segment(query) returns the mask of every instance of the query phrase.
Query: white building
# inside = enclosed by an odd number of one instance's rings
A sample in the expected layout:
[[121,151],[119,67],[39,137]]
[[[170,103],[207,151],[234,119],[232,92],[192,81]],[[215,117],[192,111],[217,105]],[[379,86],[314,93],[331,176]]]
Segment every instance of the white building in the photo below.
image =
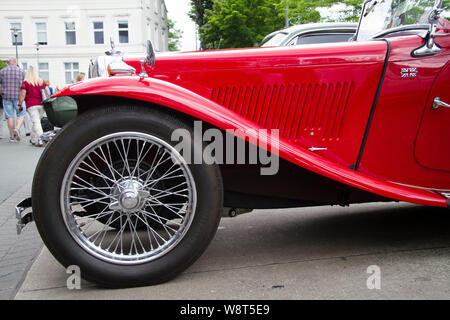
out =
[[30,65],[38,67],[41,78],[51,81],[51,86],[57,86],[61,88],[71,83],[79,72],[87,73],[90,60],[110,49],[110,37],[114,40],[117,50],[131,54],[143,54],[145,50],[145,44],[148,39],[152,40],[156,51],[168,51],[168,41],[167,11],[164,0],[20,0],[1,0],[0,7],[0,59],[5,60],[16,55],[15,37],[11,28],[17,28],[17,45],[19,61],[19,65],[25,69]]

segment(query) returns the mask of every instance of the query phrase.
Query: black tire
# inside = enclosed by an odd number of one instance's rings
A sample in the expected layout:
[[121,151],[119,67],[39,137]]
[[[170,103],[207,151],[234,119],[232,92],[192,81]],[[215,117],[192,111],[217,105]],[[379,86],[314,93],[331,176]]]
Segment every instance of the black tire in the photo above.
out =
[[[192,124],[180,120],[162,111],[135,106],[106,106],[83,114],[64,128],[49,144],[41,157],[36,170],[32,187],[33,213],[39,233],[47,247],[59,262],[66,267],[76,265],[80,267],[82,278],[105,287],[117,288],[159,284],[172,279],[192,264],[205,250],[214,236],[220,220],[223,203],[223,189],[220,171],[217,165],[195,164],[187,164],[196,190],[196,204],[192,220],[181,239],[173,248],[152,260],[134,264],[121,264],[106,260],[93,254],[80,245],[66,223],[68,210],[62,210],[64,182],[67,177],[66,173],[74,159],[91,142],[106,136],[123,132],[137,132],[155,137],[165,142],[173,147],[176,143],[171,141],[171,135],[174,129],[182,128],[193,134]],[[202,152],[203,146],[192,148],[192,155],[196,152]],[[130,252],[133,253],[132,243]]]

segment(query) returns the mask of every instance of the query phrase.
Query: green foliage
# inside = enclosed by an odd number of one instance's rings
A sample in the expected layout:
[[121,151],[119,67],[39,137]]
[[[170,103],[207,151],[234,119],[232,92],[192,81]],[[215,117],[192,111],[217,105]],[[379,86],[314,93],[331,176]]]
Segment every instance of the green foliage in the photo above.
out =
[[362,9],[363,0],[345,0],[340,2],[347,5],[347,8],[341,11],[341,13],[344,17],[344,21],[352,22],[356,22],[359,20],[361,11]]
[[[345,4],[346,6],[333,21],[358,21],[364,0],[191,0],[192,11],[189,16],[198,24],[202,49],[232,48],[251,47],[259,43],[267,34],[285,27],[285,21],[286,5],[288,5],[288,16],[290,25],[331,20],[321,17],[318,8],[331,7],[336,4]],[[444,0],[444,7],[450,8],[450,0]]]
[[7,63],[4,61],[0,60],[0,70],[7,66]]
[[[213,8],[213,4],[214,0],[192,0],[190,1],[191,5],[191,9],[189,13],[188,12],[189,17],[196,23],[200,34],[202,32],[204,24],[206,23],[206,19],[205,15],[207,10],[211,10]],[[203,43],[203,39],[200,39],[201,43],[201,47],[204,47]]]
[[190,17],[199,25],[200,37],[203,49],[251,47],[257,45],[268,34],[274,31],[285,27],[285,21],[286,5],[288,5],[288,16],[290,25],[317,22],[322,20],[318,7],[329,7],[338,3],[345,3],[350,7],[343,13],[346,21],[357,21],[363,0],[345,0],[341,1],[331,0],[219,0],[199,1],[191,0],[192,9]]
[[191,0],[191,9],[189,13],[188,14],[191,19],[196,23],[199,28],[202,28],[205,22],[204,17],[205,19],[205,14],[206,10],[211,10],[213,7],[213,0]]
[[212,10],[206,10],[206,18],[207,22],[200,31],[200,35],[203,44],[203,48],[211,49],[216,48],[227,48],[252,47],[262,40],[264,36],[273,31],[283,27],[283,19],[280,18],[279,10],[274,0],[215,0]]
[[175,24],[172,20],[168,19],[168,45],[169,51],[179,51],[179,48],[180,40],[182,36],[183,32],[180,30],[175,28]]

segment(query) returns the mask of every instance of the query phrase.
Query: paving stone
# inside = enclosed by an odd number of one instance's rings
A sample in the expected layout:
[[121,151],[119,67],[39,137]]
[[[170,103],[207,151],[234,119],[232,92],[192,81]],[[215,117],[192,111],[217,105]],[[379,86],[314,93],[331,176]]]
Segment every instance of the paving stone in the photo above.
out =
[[29,196],[31,187],[31,181],[23,186],[7,199],[0,204],[0,299],[12,299],[26,275],[26,273],[34,260],[41,250],[43,245],[36,228],[34,224],[27,225],[19,237],[16,233],[16,220],[14,212],[15,205],[25,198]]

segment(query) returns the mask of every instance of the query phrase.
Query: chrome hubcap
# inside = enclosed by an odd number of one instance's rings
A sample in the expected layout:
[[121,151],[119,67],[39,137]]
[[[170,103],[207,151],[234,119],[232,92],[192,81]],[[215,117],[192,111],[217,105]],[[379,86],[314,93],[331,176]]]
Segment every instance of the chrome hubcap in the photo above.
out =
[[145,199],[147,199],[150,197],[150,193],[146,190],[143,183],[132,178],[126,178],[124,181],[118,182],[112,191],[111,196],[111,202],[108,207],[112,210],[119,211],[126,213],[131,213],[136,211],[142,208],[145,203]]

